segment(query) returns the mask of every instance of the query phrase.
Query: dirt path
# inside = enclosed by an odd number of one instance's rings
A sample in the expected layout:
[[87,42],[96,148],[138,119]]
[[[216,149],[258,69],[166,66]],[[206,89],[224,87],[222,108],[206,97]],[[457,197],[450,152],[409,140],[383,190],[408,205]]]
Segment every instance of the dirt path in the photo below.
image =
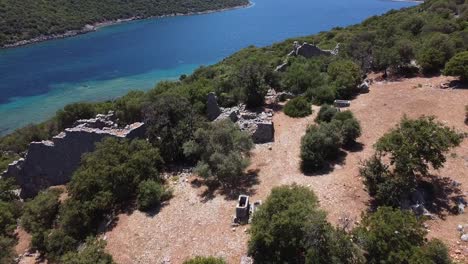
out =
[[[441,121],[462,131],[468,132],[468,128],[464,123],[464,105],[468,104],[468,89],[444,90],[437,88],[441,82],[446,81],[445,77],[407,79],[397,82],[372,84],[370,93],[361,95],[352,102],[351,109],[360,121],[363,129],[363,135],[357,140],[362,144],[362,148],[352,152],[348,152],[342,163],[336,165],[333,171],[311,176],[303,175],[299,169],[300,140],[307,126],[312,123],[315,115],[300,119],[289,118],[281,112],[275,113],[275,143],[258,146],[253,152],[251,169],[258,170],[259,185],[255,185],[251,200],[264,200],[270,192],[271,188],[285,184],[295,183],[307,186],[314,190],[320,201],[321,208],[327,211],[329,220],[337,225],[343,217],[358,221],[361,214],[367,207],[368,197],[358,173],[359,163],[372,155],[373,151],[372,146],[376,140],[396,124],[405,113],[410,117],[418,117],[422,115],[435,115]],[[116,227],[106,234],[108,249],[117,263],[160,263],[165,260],[174,263],[182,263],[185,259],[198,255],[211,255],[225,258],[230,263],[239,263],[241,256],[246,254],[248,236],[245,232],[247,227],[238,227],[233,230],[230,225],[236,202],[219,195],[210,200],[205,201],[201,194],[205,189],[192,186],[183,176],[173,186],[176,196],[157,214],[151,217],[139,212],[120,216]],[[447,242],[454,257],[468,261],[468,243],[460,242],[456,228],[458,224],[468,224],[468,213],[458,216],[448,215],[444,221],[439,219],[429,222],[429,236],[440,238]],[[449,157],[446,167],[438,174],[451,177],[461,183],[461,192],[468,196],[468,139]]]

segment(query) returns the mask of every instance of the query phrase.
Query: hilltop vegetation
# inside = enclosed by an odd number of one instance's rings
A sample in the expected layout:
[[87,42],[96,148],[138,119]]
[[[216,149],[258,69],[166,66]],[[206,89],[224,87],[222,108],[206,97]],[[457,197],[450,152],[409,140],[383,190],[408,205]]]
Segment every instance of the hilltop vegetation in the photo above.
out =
[[[205,118],[207,93],[216,92],[221,105],[226,107],[244,103],[251,108],[263,105],[266,92],[270,88],[291,93],[296,99],[291,100],[286,110],[292,117],[310,115],[310,103],[323,104],[316,121],[307,131],[302,141],[301,156],[304,170],[313,172],[322,168],[339,156],[341,150],[353,144],[361,133],[360,124],[349,111],[339,112],[328,104],[337,99],[353,99],[364,74],[370,70],[384,71],[389,74],[436,74],[444,70],[465,80],[466,54],[468,47],[468,3],[464,0],[430,0],[420,5],[400,11],[392,11],[380,17],[373,17],[357,25],[296,39],[318,44],[322,48],[329,48],[341,43],[339,56],[309,58],[291,57],[284,72],[275,71],[276,66],[282,63],[292,48],[293,39],[262,48],[249,47],[212,66],[199,68],[190,76],[181,76],[179,81],[160,83],[148,92],[134,91],[114,101],[95,103],[77,103],[67,106],[48,121],[26,127],[0,139],[0,171],[10,161],[24,154],[30,141],[47,139],[73,124],[75,120],[114,110],[122,126],[140,120],[148,124],[147,140],[130,141],[106,140],[98,145],[96,151],[85,156],[69,185],[67,201],[60,201],[58,191],[46,191],[25,204],[21,223],[33,236],[33,246],[51,260],[67,263],[88,263],[84,259],[102,263],[112,263],[111,258],[103,252],[104,242],[93,239],[101,223],[135,202],[142,211],[152,208],[171,196],[159,173],[166,165],[182,162],[197,164],[197,172],[207,180],[214,181],[228,189],[240,182],[247,164],[252,142],[230,122],[208,123]],[[409,191],[415,188],[418,180],[426,176],[430,164],[434,169],[443,165],[446,152],[460,143],[460,135],[430,119],[406,120],[380,140],[376,150],[390,158],[392,170],[377,156],[367,162],[361,171],[370,194],[381,207],[373,214],[369,213],[353,236],[331,226],[318,208],[317,197],[306,188],[294,186],[276,188],[253,220],[249,250],[256,260],[270,262],[291,260],[296,263],[313,263],[319,257],[329,263],[450,263],[445,257],[447,249],[438,241],[427,242],[420,221],[411,214],[393,208],[402,202],[387,194],[395,189]],[[22,209],[11,182],[0,180],[0,260],[11,260],[15,238],[13,231]],[[110,8],[100,15],[104,20],[118,18],[119,10]],[[419,143],[418,148],[400,149],[397,144],[400,140]],[[27,5],[28,1],[19,3],[7,0],[0,0],[0,10],[6,10],[7,5]],[[434,142],[420,139],[419,130],[429,133],[434,132],[438,137],[429,136]],[[195,259],[192,263],[223,262],[219,260]],[[53,30],[62,30],[58,24],[54,26],[38,23]],[[432,148],[433,144],[439,147],[428,153],[423,152],[425,147]],[[78,252],[76,247],[85,240],[84,250]],[[28,12],[51,11],[40,9],[28,8]],[[406,231],[399,234],[386,231],[395,229]],[[141,13],[152,16],[151,9],[146,9]],[[101,21],[90,13],[91,22]],[[73,17],[74,24],[79,25],[83,21]],[[136,14],[128,8],[127,17]],[[140,1],[135,1],[127,5],[137,6]],[[433,252],[444,258],[438,261]],[[88,2],[73,1],[84,6]],[[27,14],[28,19],[38,19]]]
[[132,1],[118,0],[78,0],[74,1],[64,0],[47,0],[43,1],[29,0],[22,1],[10,0],[0,0],[0,46],[34,38],[43,35],[60,34],[70,30],[78,30],[83,28],[87,24],[92,24],[106,21],[136,17],[146,18],[145,17],[168,15],[171,14],[183,14],[228,8],[248,4],[247,0],[160,0],[156,1],[146,0],[136,0]]

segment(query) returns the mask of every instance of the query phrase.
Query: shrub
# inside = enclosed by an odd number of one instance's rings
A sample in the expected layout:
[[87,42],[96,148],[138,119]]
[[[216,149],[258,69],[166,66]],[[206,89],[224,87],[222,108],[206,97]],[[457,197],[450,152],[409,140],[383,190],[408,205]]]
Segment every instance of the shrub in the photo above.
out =
[[0,178],[0,201],[7,202],[11,202],[15,201],[19,198],[15,192],[18,188],[14,183],[14,179],[10,178]]
[[0,236],[3,235],[10,235],[12,234],[16,227],[16,214],[14,204],[1,201],[0,202]]
[[[458,145],[461,141],[461,136],[451,129],[435,121],[433,117],[423,117],[415,120],[411,120],[404,117],[397,127],[379,139],[375,146],[378,153],[364,163],[360,170],[360,174],[364,177],[364,183],[369,193],[374,199],[377,205],[384,205],[396,207],[400,206],[402,199],[404,199],[418,186],[418,182],[423,177],[428,176],[429,166],[435,169],[441,168],[445,162],[445,154],[449,149]],[[383,160],[390,160],[389,165]]]
[[304,229],[308,218],[315,214],[324,219],[324,213],[317,211],[318,200],[314,193],[305,187],[293,185],[273,188],[269,196],[264,203],[255,214],[252,223],[250,231],[251,237],[249,244],[249,254],[254,258],[255,262],[262,263],[298,263],[306,249],[302,241],[305,236]]
[[424,244],[424,238],[426,232],[420,221],[416,218],[412,212],[399,210],[388,207],[379,207],[375,213],[371,213],[364,216],[361,225],[355,231],[356,240],[366,252],[366,256],[368,263],[403,263],[411,257],[416,249]]
[[306,95],[309,99],[311,99],[313,103],[318,105],[325,104],[332,104],[336,98],[336,91],[334,87],[330,86],[324,85],[317,88],[307,90]]
[[425,42],[417,55],[417,60],[420,65],[425,73],[429,73],[436,72],[443,68],[446,62],[450,59],[454,52],[453,43],[447,35],[439,33],[433,35]]
[[147,126],[147,135],[151,143],[159,149],[163,158],[166,162],[177,161],[184,158],[183,151],[183,144],[192,138],[193,134],[198,127],[199,120],[199,116],[194,112],[192,107],[187,99],[180,96],[168,95],[161,95],[155,99],[155,101],[144,108],[144,119]]
[[246,60],[240,65],[236,68],[236,73],[234,82],[239,87],[247,107],[252,108],[258,107],[263,105],[265,96],[268,90],[268,87],[265,79],[267,74],[267,70],[269,67],[265,64],[266,62],[262,60],[257,60],[253,59]]
[[36,248],[40,251],[44,251],[46,246],[46,237],[48,233],[47,231],[52,228],[55,218],[59,211],[59,207],[60,203],[59,198],[62,190],[54,189],[48,190],[40,193],[32,200],[26,203],[24,207],[23,214],[21,218],[21,223],[26,231],[32,234],[32,246]]
[[468,81],[468,51],[464,51],[466,52],[462,52],[458,53],[449,60],[445,67],[444,73],[445,75],[460,76],[461,81]]
[[308,101],[305,97],[296,97],[296,98],[289,100],[286,104],[284,109],[284,113],[289,116],[297,118],[298,117],[304,117],[312,114],[311,104]]
[[322,122],[330,122],[333,118],[338,112],[338,109],[333,106],[327,104],[323,104],[325,105],[322,105],[315,120],[315,121],[319,123]]
[[323,167],[326,163],[328,161],[337,157],[341,144],[341,139],[340,130],[336,123],[325,123],[319,127],[317,126],[312,126],[308,128],[306,133],[301,140],[301,155],[302,163],[301,165],[304,172],[313,172]]
[[337,89],[338,96],[341,98],[348,98],[356,92],[357,88],[361,81],[362,74],[360,69],[358,65],[351,61],[347,60],[338,60],[330,64],[328,68],[328,75],[330,80],[334,85]]
[[302,59],[297,59],[289,66],[283,76],[282,81],[282,86],[285,90],[297,95],[305,92],[310,89],[318,88],[326,83],[325,75],[320,71],[319,61]]
[[115,113],[119,120],[120,124],[128,124],[136,122],[139,122],[143,120],[143,116],[142,111],[144,103],[145,97],[145,93],[142,91],[131,91],[124,96],[116,100],[114,104],[115,108]]
[[183,262],[183,264],[223,264],[227,263],[222,259],[220,258],[210,257],[202,257],[198,256],[194,258]]
[[380,156],[374,155],[373,157],[365,161],[360,170],[360,174],[364,179],[364,183],[368,192],[373,198],[376,204],[382,206],[386,206],[399,207],[401,199],[405,193],[408,194],[416,187],[416,181],[409,181],[400,175],[396,175],[391,173],[388,165],[384,164]]
[[355,143],[355,141],[361,134],[361,127],[359,122],[354,116],[351,111],[347,110],[348,111],[339,112],[333,117],[333,121],[339,121],[341,129],[340,130],[341,137],[343,145],[349,145]]
[[159,205],[161,201],[165,191],[163,186],[159,182],[152,180],[147,180],[142,182],[141,182],[138,188],[138,194],[137,199],[139,210],[145,211]]
[[0,235],[0,263],[15,263],[16,251],[15,253],[14,246],[16,243],[14,239],[10,237],[6,236]]
[[107,138],[96,145],[95,151],[84,155],[80,166],[74,173],[68,186],[69,198],[60,212],[60,224],[66,233],[71,235],[76,239],[84,238],[90,232],[96,229],[104,215],[136,198],[139,184],[146,180],[161,180],[158,171],[163,163],[158,150],[154,148],[146,140],[125,140],[113,138]]
[[256,263],[315,263],[326,264],[331,263],[335,264],[342,263],[363,263],[359,252],[348,236],[343,232],[335,230],[326,220],[326,214],[318,209],[318,199],[310,189],[301,186],[293,185],[291,186],[283,186],[274,188],[264,203],[254,215],[250,231],[251,237],[249,244],[249,253],[254,259]]
[[59,260],[61,256],[69,252],[76,250],[78,243],[75,239],[68,235],[61,229],[56,229],[46,233],[45,238],[46,238],[44,243],[47,254],[48,260]]
[[413,175],[418,174],[427,176],[430,164],[435,169],[441,168],[446,161],[445,154],[448,150],[459,145],[463,137],[452,129],[439,122],[436,122],[434,117],[423,117],[413,120],[404,117],[396,128],[392,130],[379,139],[375,146],[376,150],[389,156],[391,164],[395,166],[395,171],[403,175]]
[[64,255],[62,259],[61,263],[66,264],[97,264],[95,263],[104,264],[113,264],[112,256],[106,253],[105,250],[106,242],[103,240],[97,240],[92,238],[88,238],[85,244],[83,249],[78,252],[71,252]]
[[94,104],[90,103],[74,103],[64,106],[63,110],[59,110],[56,114],[57,123],[59,131],[65,128],[71,127],[74,123],[76,121],[80,119],[88,119],[93,117],[97,114],[95,110]]
[[202,177],[209,180],[214,180],[220,183],[225,187],[233,187],[237,186],[242,182],[244,171],[247,167],[249,163],[248,154],[253,145],[250,135],[240,130],[238,126],[233,123],[229,120],[223,120],[208,124],[205,128],[201,128],[197,130],[192,141],[187,142],[184,146],[184,152],[187,156],[199,160],[195,171]]

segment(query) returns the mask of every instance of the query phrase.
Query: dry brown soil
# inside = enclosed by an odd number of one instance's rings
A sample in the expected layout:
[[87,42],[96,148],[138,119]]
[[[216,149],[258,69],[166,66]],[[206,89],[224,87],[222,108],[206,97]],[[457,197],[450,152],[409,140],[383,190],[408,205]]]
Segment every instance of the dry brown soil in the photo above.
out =
[[[468,132],[468,127],[464,123],[465,112],[464,108],[468,103],[468,89],[440,89],[439,85],[447,80],[446,76],[432,78],[415,78],[389,82],[375,82],[371,87],[370,93],[360,95],[353,101],[350,108],[361,122],[363,133],[358,140],[363,146],[353,151],[348,151],[342,161],[330,171],[315,175],[305,176],[299,169],[300,140],[307,126],[312,123],[315,115],[305,118],[295,119],[288,117],[279,110],[274,117],[276,138],[274,143],[256,146],[253,152],[251,170],[257,170],[259,183],[250,190],[251,200],[264,200],[275,186],[295,183],[310,187],[319,197],[321,208],[327,211],[329,220],[335,224],[340,224],[340,219],[349,218],[354,223],[367,208],[369,199],[358,173],[359,163],[373,154],[372,145],[386,132],[397,124],[404,114],[414,118],[424,115],[435,115],[440,121],[461,131]],[[155,215],[149,215],[136,211],[130,214],[120,214],[116,227],[104,236],[108,243],[107,249],[118,263],[159,263],[163,262],[178,263],[197,255],[211,255],[225,258],[230,263],[237,263],[246,252],[248,237],[248,225],[235,228],[230,226],[236,202],[219,193],[211,197],[204,196],[205,187],[191,184],[195,176],[182,176],[172,181],[175,197]],[[462,242],[456,228],[458,224],[468,224],[468,213],[457,215],[441,212],[441,216],[428,222],[429,236],[442,239],[449,245],[451,255],[460,261],[468,263],[468,243]],[[468,138],[449,155],[446,166],[434,174],[449,177],[461,183],[459,195],[468,195]]]

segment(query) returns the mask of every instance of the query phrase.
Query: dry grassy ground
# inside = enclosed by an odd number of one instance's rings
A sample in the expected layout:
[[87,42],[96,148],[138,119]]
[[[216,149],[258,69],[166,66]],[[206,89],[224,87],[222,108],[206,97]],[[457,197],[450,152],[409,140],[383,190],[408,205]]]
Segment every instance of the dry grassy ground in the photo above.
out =
[[[385,83],[376,82],[372,85],[370,93],[361,95],[352,102],[351,109],[360,121],[363,129],[363,135],[357,140],[362,144],[360,148],[347,152],[342,161],[336,165],[332,171],[325,171],[316,175],[304,175],[299,169],[300,140],[307,126],[312,123],[315,116],[299,119],[290,118],[278,111],[274,118],[276,133],[275,143],[257,146],[253,152],[251,170],[256,171],[258,184],[247,191],[252,196],[250,200],[264,200],[274,186],[295,183],[311,187],[320,199],[321,208],[327,211],[329,220],[338,225],[341,219],[348,218],[358,222],[362,212],[366,210],[369,199],[358,173],[359,163],[373,154],[372,145],[386,132],[397,124],[404,114],[416,118],[422,115],[435,115],[440,121],[461,131],[468,132],[468,127],[463,122],[465,113],[463,108],[468,102],[468,89],[439,89],[439,85],[448,79],[444,77],[415,78]],[[246,254],[248,235],[246,231],[248,226],[233,229],[230,225],[236,202],[219,193],[206,197],[205,187],[191,184],[195,177],[191,176],[187,180],[183,176],[174,183],[175,197],[156,214],[151,216],[138,212],[127,215],[120,215],[115,228],[107,233],[108,249],[118,263],[159,263],[165,260],[174,263],[182,263],[185,259],[198,255],[211,255],[223,257],[230,263],[239,263],[241,256]],[[451,255],[461,261],[468,262],[468,243],[461,242],[456,228],[458,224],[468,224],[468,213],[456,216],[440,210],[438,219],[428,222],[429,237],[439,237],[449,244]],[[449,156],[446,168],[434,173],[442,177],[449,177],[462,183],[458,195],[468,195],[468,139]]]

